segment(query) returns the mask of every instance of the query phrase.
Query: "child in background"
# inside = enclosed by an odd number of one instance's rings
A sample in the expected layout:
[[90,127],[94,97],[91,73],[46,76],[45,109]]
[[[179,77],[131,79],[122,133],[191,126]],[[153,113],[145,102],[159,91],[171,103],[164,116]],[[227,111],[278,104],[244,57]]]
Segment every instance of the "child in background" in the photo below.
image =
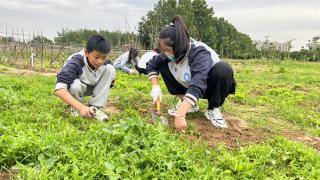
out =
[[139,62],[135,64],[135,69],[141,74],[147,74],[146,65],[146,63],[150,60],[155,56],[157,56],[160,52],[161,51],[157,48],[155,48],[151,51],[147,52],[141,56],[141,58],[137,61]]
[[[115,70],[113,66],[109,64],[106,58],[111,49],[110,43],[101,35],[93,35],[88,40],[85,49],[75,54],[71,55],[57,76],[57,83],[55,87],[55,94],[65,102],[71,106],[71,111],[72,115],[77,116],[81,115],[83,117],[94,118],[100,121],[103,121],[108,119],[107,115],[100,110],[102,108],[106,106],[108,96],[111,85],[112,86],[115,79]],[[92,96],[87,105],[83,104],[83,96]]]
[[125,73],[132,74],[135,72],[133,71],[135,70],[131,69],[138,60],[138,50],[135,48],[130,48],[130,50],[126,52],[121,55],[114,61],[114,65],[115,69],[118,69],[124,71]]

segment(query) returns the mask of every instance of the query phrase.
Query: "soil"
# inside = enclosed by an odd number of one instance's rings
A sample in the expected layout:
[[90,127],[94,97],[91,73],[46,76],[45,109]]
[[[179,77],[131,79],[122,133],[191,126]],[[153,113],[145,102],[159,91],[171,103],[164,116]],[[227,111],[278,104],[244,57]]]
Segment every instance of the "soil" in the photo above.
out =
[[0,74],[10,74],[22,76],[30,76],[37,75],[52,76],[56,76],[57,72],[49,71],[42,72],[38,71],[29,70],[25,69],[19,69],[13,68],[2,66],[0,66]]
[[[266,130],[260,129],[254,129],[249,127],[245,121],[240,119],[236,117],[225,117],[226,121],[228,125],[228,128],[217,128],[212,125],[210,121],[209,121],[205,117],[201,118],[197,118],[189,120],[189,122],[193,123],[196,129],[196,133],[190,135],[189,138],[193,140],[199,140],[206,143],[210,146],[215,146],[219,144],[223,144],[230,148],[238,147],[250,144],[255,144],[260,143],[270,138],[271,133]],[[173,125],[174,118],[169,118],[169,122]]]
[[1,171],[0,172],[0,180],[9,180],[10,179],[10,175],[5,172]]
[[122,111],[121,109],[116,106],[114,101],[110,98],[110,99],[109,101],[108,99],[107,106],[101,110],[108,114],[117,113],[121,113]]
[[282,131],[278,134],[285,137],[291,140],[298,141],[302,142],[316,149],[316,150],[320,151],[320,137],[315,137],[308,135],[305,134],[305,133],[297,131]]

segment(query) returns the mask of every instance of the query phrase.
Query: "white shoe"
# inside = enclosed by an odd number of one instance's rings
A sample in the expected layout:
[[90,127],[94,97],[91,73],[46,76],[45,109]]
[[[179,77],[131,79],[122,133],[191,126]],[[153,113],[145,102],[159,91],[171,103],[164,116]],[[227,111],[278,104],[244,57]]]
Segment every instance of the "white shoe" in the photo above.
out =
[[103,122],[109,120],[108,116],[102,111],[98,108],[93,106],[90,106],[91,109],[92,107],[95,113],[94,116],[95,120],[96,119],[99,121]]
[[[176,112],[180,106],[182,102],[180,99],[172,108],[168,109],[168,114],[171,116],[175,116]],[[189,113],[193,113],[199,111],[199,106],[197,105],[193,106],[188,112]]]
[[214,108],[213,110],[209,110],[205,112],[205,116],[214,126],[222,128],[227,128],[227,124],[222,116],[221,112],[220,112],[219,108]]
[[79,111],[73,107],[72,106],[70,111],[72,116],[76,117],[80,116]]

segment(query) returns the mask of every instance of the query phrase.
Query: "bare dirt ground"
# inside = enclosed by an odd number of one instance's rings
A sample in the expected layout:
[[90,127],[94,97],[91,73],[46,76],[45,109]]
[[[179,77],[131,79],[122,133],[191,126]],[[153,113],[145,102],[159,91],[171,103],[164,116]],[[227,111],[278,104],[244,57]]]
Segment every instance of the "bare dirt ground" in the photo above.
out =
[[[193,132],[187,132],[187,138],[193,141],[200,141],[205,143],[211,147],[215,146],[219,144],[223,144],[230,148],[235,148],[251,144],[256,144],[261,143],[267,140],[277,136],[281,136],[291,140],[296,141],[302,142],[307,145],[312,147],[320,152],[320,138],[311,136],[299,131],[278,131],[274,132],[267,129],[258,129],[250,127],[245,120],[236,117],[226,116],[225,119],[229,127],[225,129],[215,127],[204,117],[187,117],[187,124],[193,126],[194,130],[190,130]],[[170,128],[174,129],[174,117],[166,116],[168,119]],[[142,116],[148,115],[150,124],[152,122],[150,112],[139,110]]]
[[[266,130],[260,129],[254,129],[249,127],[245,121],[240,119],[236,117],[225,117],[225,118],[229,127],[224,129],[214,127],[209,120],[206,120],[204,116],[203,118],[199,118],[189,119],[187,123],[193,123],[195,127],[196,131],[195,135],[191,135],[189,139],[195,140],[199,140],[204,142],[210,146],[214,146],[219,144],[223,144],[228,147],[233,148],[250,144],[255,144],[260,143],[272,137],[271,133]],[[174,118],[170,117],[169,121],[173,126]]]
[[278,134],[287,138],[295,141],[299,141],[304,143],[320,151],[320,137],[314,137],[306,134],[302,132],[296,131],[283,131]]
[[0,169],[0,180],[7,180],[14,179],[14,178],[17,174],[18,173],[14,170],[10,169],[10,172],[3,170]]
[[57,70],[56,72],[52,71],[54,70],[48,71],[43,72],[30,70],[24,69],[19,69],[3,66],[0,65],[0,74],[8,74],[24,76],[42,75],[47,76],[54,76],[57,74]]
[[10,179],[10,175],[5,172],[1,171],[0,172],[0,180],[6,180]]
[[115,105],[115,101],[114,100],[110,98],[107,103],[107,106],[103,109],[101,110],[107,113],[108,114],[116,113],[120,113],[123,111]]

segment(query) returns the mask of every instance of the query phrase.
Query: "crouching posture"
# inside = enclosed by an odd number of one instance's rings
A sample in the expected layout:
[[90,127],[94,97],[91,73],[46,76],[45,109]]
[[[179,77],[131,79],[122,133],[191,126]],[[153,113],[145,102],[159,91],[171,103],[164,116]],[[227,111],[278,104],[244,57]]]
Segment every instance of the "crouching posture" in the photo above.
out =
[[147,70],[152,86],[151,96],[152,96],[154,102],[163,95],[159,86],[157,78],[159,73],[160,73],[168,90],[171,94],[176,95],[180,99],[177,105],[168,110],[169,115],[175,116],[175,127],[180,130],[184,130],[187,126],[185,117],[187,113],[198,111],[197,101],[201,98],[208,100],[208,108],[205,112],[205,117],[215,126],[224,128],[228,127],[219,109],[222,105],[228,95],[235,92],[236,83],[233,76],[233,71],[229,64],[221,62],[214,50],[209,47],[204,43],[196,41],[190,38],[188,31],[180,16],[175,16],[169,26],[164,27],[159,36],[159,45],[162,52],[147,63]]
[[[71,111],[72,115],[77,116],[81,115],[83,117],[94,118],[100,121],[103,121],[108,119],[107,115],[100,110],[102,108],[106,106],[110,88],[112,87],[115,79],[115,68],[106,61],[106,57],[111,49],[110,43],[101,35],[92,35],[87,42],[86,49],[70,56],[65,64],[57,76],[57,83],[55,87],[55,94],[65,102],[71,106]],[[92,96],[87,105],[83,104],[83,100],[84,96]]]
[[126,73],[130,74],[134,74],[135,72],[132,68],[136,63],[137,65],[138,58],[139,60],[138,54],[138,50],[135,48],[130,48],[130,50],[126,52],[121,55],[114,61],[114,65],[115,69],[121,70]]

